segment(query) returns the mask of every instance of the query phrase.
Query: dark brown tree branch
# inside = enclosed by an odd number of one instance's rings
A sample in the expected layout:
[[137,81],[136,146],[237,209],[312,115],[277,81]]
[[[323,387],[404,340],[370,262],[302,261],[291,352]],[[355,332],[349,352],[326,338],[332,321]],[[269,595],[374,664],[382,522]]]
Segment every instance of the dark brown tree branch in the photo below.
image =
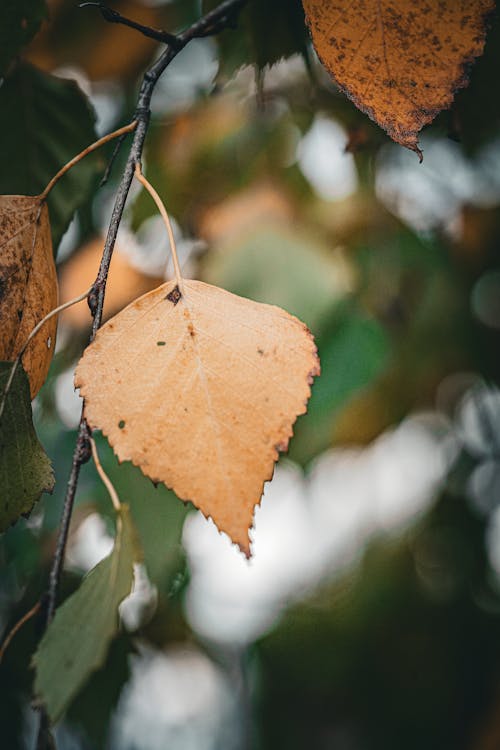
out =
[[[133,119],[137,121],[128,157],[117,192],[98,274],[88,297],[88,302],[93,318],[91,340],[92,342],[102,322],[104,299],[108,274],[116,239],[136,165],[140,162],[149,123],[151,98],[159,78],[178,53],[192,40],[213,34],[233,24],[237,14],[248,0],[225,0],[221,4],[177,35],[169,35],[168,46],[156,61],[144,74]],[[91,433],[84,417],[83,407],[63,508],[54,557],[50,573],[43,629],[48,626],[54,615],[69,529],[81,466],[90,458],[89,438]],[[51,746],[52,741],[46,712],[42,708],[36,746],[37,750],[43,750]],[[95,3],[108,21],[123,23],[122,17],[106,17],[104,3]],[[143,33],[146,28],[127,20],[127,25]]]

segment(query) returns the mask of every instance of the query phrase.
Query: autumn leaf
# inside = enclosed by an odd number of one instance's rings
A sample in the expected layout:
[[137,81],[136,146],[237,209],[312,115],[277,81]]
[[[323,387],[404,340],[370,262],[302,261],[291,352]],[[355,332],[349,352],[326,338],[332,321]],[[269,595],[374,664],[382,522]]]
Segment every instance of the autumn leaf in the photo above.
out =
[[6,386],[12,371],[13,362],[0,362],[0,531],[3,532],[23,514],[28,514],[43,492],[51,492],[54,485],[54,478],[50,462],[38,440],[33,426],[30,399],[28,379],[21,366],[18,366],[8,392]]
[[388,132],[393,140],[419,153],[418,134],[422,127],[431,122],[440,111],[449,107],[457,90],[468,84],[467,67],[482,53],[485,41],[486,17],[494,10],[494,0],[473,0],[460,4],[453,0],[423,0],[418,3],[410,0],[302,0],[314,46],[321,60],[342,91],[363,111]]
[[[0,200],[0,317],[2,321],[2,331],[0,337],[0,360],[15,360],[36,324],[48,313],[57,306],[57,280],[54,262],[47,205],[38,197],[1,195]],[[31,399],[37,394],[46,378],[54,350],[57,323],[55,317],[48,321],[41,331],[30,342],[22,358],[22,362],[29,379]]]
[[101,667],[105,660],[110,642],[118,629],[118,606],[131,591],[133,580],[133,563],[139,558],[135,531],[127,505],[121,505],[117,525],[117,535],[112,553],[91,570],[78,589],[56,612],[54,619],[43,636],[34,658],[36,668],[35,693],[43,702],[52,721],[57,721],[93,672]]
[[260,501],[265,480],[270,480],[279,451],[286,451],[296,417],[305,412],[313,377],[320,372],[313,338],[303,323],[279,308],[245,299],[200,281],[183,281],[181,289],[173,280],[142,296],[106,324],[80,360],[74,379],[85,400],[85,414],[90,425],[106,434],[120,461],[130,460],[155,482],[163,482],[182,499],[191,501],[207,516],[211,516],[220,530],[226,532],[245,554],[250,555],[249,533],[255,505]]

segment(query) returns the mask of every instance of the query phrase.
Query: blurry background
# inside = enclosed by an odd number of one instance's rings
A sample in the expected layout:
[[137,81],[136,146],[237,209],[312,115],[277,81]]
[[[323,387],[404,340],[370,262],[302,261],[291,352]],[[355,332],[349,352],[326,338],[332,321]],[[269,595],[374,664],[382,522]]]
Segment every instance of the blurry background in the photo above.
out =
[[[103,462],[122,500],[130,503],[145,551],[145,565],[136,571],[136,591],[122,606],[122,631],[111,647],[106,667],[95,674],[55,733],[61,750],[236,750],[243,748],[362,750],[438,749],[493,750],[500,747],[500,187],[499,24],[495,19],[484,55],[473,68],[470,85],[421,137],[424,163],[391,141],[335,89],[308,45],[298,0],[256,1],[242,14],[239,30],[191,43],[167,70],[156,89],[143,166],[174,219],[184,272],[253,299],[278,304],[305,321],[316,337],[323,368],[306,415],[299,419],[288,456],[282,459],[255,515],[254,557],[249,563],[212,524],[128,464],[118,465],[104,439],[98,440]],[[52,373],[35,403],[35,427],[56,469],[57,489],[0,539],[0,627],[4,631],[33,605],[45,587],[81,407],[72,385],[73,369],[88,339],[90,317],[84,302],[62,315]],[[95,108],[97,133],[104,134],[130,119],[141,74],[159,52],[159,46],[129,29],[105,23],[97,10],[64,0],[52,0],[49,20],[25,52],[24,59],[46,71],[76,80]],[[134,187],[118,240],[107,293],[107,316],[164,280],[169,243],[151,198]],[[125,146],[105,187],[96,189],[111,150],[96,160],[89,193],[63,237],[58,255],[62,301],[83,292],[96,275]],[[82,469],[63,582],[64,596],[76,588],[82,576],[111,549],[113,510],[92,464]],[[30,708],[31,664],[38,628],[32,621],[16,636],[0,668],[0,745],[11,750],[31,747],[35,722]],[[124,0],[111,6],[144,24],[177,31],[200,14],[197,0],[155,1]]]

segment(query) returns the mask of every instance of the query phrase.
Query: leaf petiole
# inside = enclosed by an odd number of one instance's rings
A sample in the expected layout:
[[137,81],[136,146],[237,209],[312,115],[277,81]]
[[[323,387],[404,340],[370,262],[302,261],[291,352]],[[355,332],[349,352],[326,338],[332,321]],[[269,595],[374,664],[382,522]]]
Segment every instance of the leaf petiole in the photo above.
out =
[[105,472],[100,461],[94,439],[90,436],[90,443],[92,455],[97,471],[100,477],[107,489],[115,509],[119,514],[122,507],[121,502],[115,489],[111,481]]
[[174,268],[175,278],[180,289],[182,292],[182,283],[183,281],[178,258],[175,240],[171,224],[167,210],[159,195],[143,174],[139,163],[137,162],[135,166],[135,177],[146,189],[150,194],[154,201],[164,221],[169,238]]
[[91,144],[65,164],[51,179],[39,197],[41,201],[45,200],[52,189],[62,176],[81,160],[86,156],[99,148],[111,140],[115,139],[135,130],[137,123],[136,119],[129,124],[106,135]]

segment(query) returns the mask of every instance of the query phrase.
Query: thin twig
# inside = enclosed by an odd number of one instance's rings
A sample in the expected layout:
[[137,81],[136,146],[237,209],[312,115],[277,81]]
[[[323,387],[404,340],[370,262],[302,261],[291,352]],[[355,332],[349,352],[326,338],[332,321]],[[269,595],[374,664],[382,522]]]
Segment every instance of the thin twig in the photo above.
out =
[[158,30],[134,21],[124,16],[118,12],[110,8],[103,2],[84,2],[79,4],[79,8],[90,7],[97,7],[100,11],[103,17],[107,22],[121,24],[136,30],[147,37],[163,43],[175,46],[177,43],[177,36],[163,30]]
[[[92,342],[102,322],[104,300],[107,278],[118,231],[123,214],[127,197],[133,178],[136,164],[140,163],[145,139],[149,124],[151,99],[156,85],[163,72],[182,49],[193,39],[202,37],[219,27],[224,19],[230,19],[231,25],[235,15],[245,4],[248,0],[225,0],[221,4],[198,20],[187,29],[175,37],[176,41],[168,46],[160,56],[144,74],[137,101],[135,116],[137,123],[127,160],[117,192],[99,270],[88,299],[93,318],[91,340]],[[55,552],[49,578],[45,624],[45,629],[53,618],[69,528],[81,466],[90,458],[91,452],[89,442],[92,434],[84,416],[84,406],[82,410],[69,480],[67,486]],[[42,708],[37,739],[37,750],[42,750],[47,743],[49,724],[46,712]]]
[[114,507],[117,512],[120,512],[121,504],[117,493],[111,481],[105,472],[100,461],[94,439],[90,436],[90,443],[92,455],[97,471],[100,477],[107,489]]
[[125,140],[127,134],[123,134],[118,138],[116,142],[111,156],[109,160],[102,178],[99,184],[99,188],[103,187],[108,181],[110,176],[116,159]]
[[111,140],[118,137],[123,137],[127,134],[135,129],[137,122],[135,121],[106,135],[94,142],[74,157],[59,170],[49,182],[39,197],[43,201],[45,200],[52,189],[62,176],[67,172],[82,159],[90,153],[96,150]]
[[17,621],[15,625],[11,629],[3,641],[0,647],[0,663],[1,663],[5,653],[13,638],[23,625],[33,617],[40,610],[41,604],[38,600],[35,605]]
[[146,189],[150,194],[154,201],[165,223],[169,239],[176,281],[182,292],[182,276],[174,236],[169,216],[165,206],[162,201],[158,193],[145,177],[142,172],[140,165],[137,162],[135,169],[135,177]]

